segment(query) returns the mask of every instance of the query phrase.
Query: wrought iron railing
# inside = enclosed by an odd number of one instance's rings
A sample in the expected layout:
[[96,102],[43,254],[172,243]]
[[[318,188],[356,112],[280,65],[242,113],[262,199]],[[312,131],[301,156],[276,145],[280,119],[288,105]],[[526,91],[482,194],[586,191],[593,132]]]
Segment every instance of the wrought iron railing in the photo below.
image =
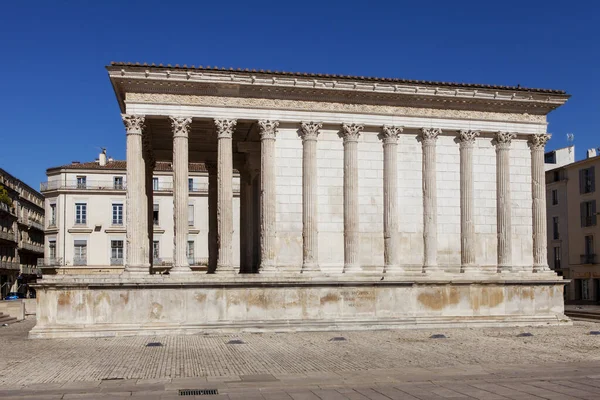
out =
[[113,181],[86,181],[84,184],[83,182],[71,181],[66,182],[62,181],[50,181],[46,182],[42,182],[40,185],[40,191],[61,190],[125,190],[126,188],[125,183],[116,183]]
[[55,258],[38,258],[37,261],[37,266],[40,267],[52,267],[61,266],[62,264],[62,258],[58,257],[53,257]]
[[86,266],[87,264],[87,258],[83,258],[75,257],[73,260],[73,265],[76,266]]
[[581,225],[584,227],[595,226],[597,222],[597,218],[596,215],[592,215],[590,216],[582,216],[581,219]]
[[110,265],[113,266],[119,266],[123,265],[123,258],[111,258],[110,261]]
[[583,264],[595,264],[597,263],[596,258],[596,254],[584,254],[580,255],[580,263]]

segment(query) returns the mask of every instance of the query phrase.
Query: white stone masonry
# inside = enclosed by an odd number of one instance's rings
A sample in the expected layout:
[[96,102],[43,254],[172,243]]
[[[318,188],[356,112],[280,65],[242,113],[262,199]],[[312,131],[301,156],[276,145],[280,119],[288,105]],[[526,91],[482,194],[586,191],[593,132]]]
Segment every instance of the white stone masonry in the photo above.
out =
[[498,272],[512,271],[512,233],[511,210],[510,171],[510,147],[512,139],[516,137],[516,133],[506,132],[498,132],[496,136],[496,168],[497,176],[496,180],[497,188],[497,220],[498,250]]
[[384,126],[380,137],[383,143],[384,170],[383,175],[384,211],[384,272],[388,273],[401,272],[398,255],[399,247],[398,216],[398,142],[398,135],[403,131],[403,127],[388,126]]
[[461,130],[458,135],[460,150],[460,201],[461,223],[461,272],[467,272],[476,268],[476,244],[474,214],[474,198],[473,155],[473,149],[476,138],[480,133],[476,131]]
[[549,134],[536,134],[531,137],[530,145],[531,151],[532,191],[533,242],[533,272],[541,272],[549,270],[547,258],[547,231],[546,208],[544,150],[546,143],[551,137]]
[[424,249],[424,271],[427,272],[437,269],[437,196],[436,173],[436,144],[438,136],[441,134],[441,129],[433,128],[423,128],[421,132],[421,136],[423,152],[422,160],[423,192],[423,214],[424,218],[423,227]]
[[260,272],[276,272],[276,210],[275,143],[277,131],[279,125],[279,121],[261,120],[259,122],[261,145],[261,216]]

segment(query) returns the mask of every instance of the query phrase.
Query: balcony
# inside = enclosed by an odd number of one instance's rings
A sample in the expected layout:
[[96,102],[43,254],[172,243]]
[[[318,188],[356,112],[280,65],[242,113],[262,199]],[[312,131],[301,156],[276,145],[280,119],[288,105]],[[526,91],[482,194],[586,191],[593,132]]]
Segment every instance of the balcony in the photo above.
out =
[[87,258],[83,258],[75,257],[73,260],[73,265],[76,266],[87,266]]
[[14,242],[16,241],[14,232],[4,231],[0,231],[0,239],[8,240],[9,241]]
[[25,265],[21,266],[21,273],[28,275],[35,275],[40,276],[42,275],[40,270],[37,267],[29,265]]
[[125,263],[124,262],[123,258],[111,258],[110,261],[110,265],[113,266],[121,266]]
[[580,264],[595,264],[597,263],[596,258],[596,254],[583,254],[581,255],[580,256]]
[[3,211],[14,216],[15,216],[14,208],[6,204],[7,203],[0,202],[0,211]]
[[43,224],[37,221],[33,220],[29,220],[28,223],[29,226],[37,229],[43,231],[44,229],[44,228]]
[[14,261],[2,260],[0,260],[0,269],[15,270],[20,270],[20,266],[18,262]]
[[124,191],[126,188],[124,183],[116,183],[113,181],[86,181],[85,183],[74,181],[67,182],[61,181],[49,181],[40,183],[40,191],[42,192],[56,190],[73,190],[77,191],[86,190],[103,190]]
[[54,258],[38,258],[37,261],[37,266],[40,267],[57,267],[62,265],[62,258],[58,258],[56,257]]
[[40,244],[28,242],[21,242],[20,245],[21,248],[27,250],[35,252],[42,253],[44,252],[44,248],[43,244]]
[[596,215],[593,215],[589,216],[582,216],[581,219],[581,225],[582,227],[586,227],[595,226],[597,223],[597,217]]

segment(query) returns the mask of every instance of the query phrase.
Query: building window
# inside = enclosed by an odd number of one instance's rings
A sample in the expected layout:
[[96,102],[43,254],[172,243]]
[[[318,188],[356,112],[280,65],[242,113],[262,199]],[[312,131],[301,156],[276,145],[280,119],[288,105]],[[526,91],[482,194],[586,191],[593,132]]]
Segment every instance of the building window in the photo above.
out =
[[559,221],[558,217],[553,217],[552,221],[553,225],[553,238],[554,240],[558,240],[559,238]]
[[593,236],[591,235],[586,235],[584,238],[584,254],[581,255],[581,264],[594,264],[596,263],[594,251],[594,243]]
[[111,240],[111,265],[122,265],[123,263],[123,240]]
[[160,260],[160,246],[159,241],[153,241],[153,260],[157,261]]
[[112,225],[123,225],[123,204],[115,203],[116,204],[112,204]]
[[159,181],[157,177],[153,177],[152,179],[153,189],[154,191],[158,191],[159,189]]
[[56,224],[56,203],[52,203],[51,205],[50,203],[50,211],[49,226],[55,226]]
[[582,293],[581,299],[584,300],[591,300],[589,286],[589,279],[582,279],[581,282],[582,287],[581,288],[581,295]]
[[82,265],[87,265],[87,240],[74,240],[74,256],[73,265],[81,266]]
[[187,243],[186,252],[189,263],[191,264],[193,263],[194,255],[194,241],[188,241]]
[[154,226],[159,226],[159,204],[154,204],[153,207],[153,222]]
[[118,177],[114,177],[114,189],[118,190],[122,190],[123,188],[123,177],[119,176]]
[[561,267],[561,248],[557,246],[553,248],[554,262],[554,269],[560,269]]
[[588,201],[580,203],[580,207],[581,225],[583,227],[596,226],[596,200],[591,200],[593,201]]
[[77,185],[77,189],[84,189],[87,187],[86,180],[86,176],[77,176],[76,179]]
[[56,242],[55,240],[51,240],[49,241],[48,250],[48,258],[51,260],[55,260],[56,258]]
[[595,191],[595,169],[593,166],[588,168],[579,170],[580,193],[583,194],[587,193],[591,193]]
[[194,226],[194,206],[193,204],[189,204],[188,207],[188,226]]
[[556,153],[555,151],[551,151],[544,154],[544,162],[547,164],[556,164]]
[[194,190],[194,185],[193,178],[188,178],[188,186],[189,192],[195,191]]
[[551,192],[552,196],[552,205],[557,205],[558,203],[558,191],[557,189],[553,189]]
[[81,224],[83,225],[87,223],[87,204],[85,203],[76,203],[76,209],[75,224]]

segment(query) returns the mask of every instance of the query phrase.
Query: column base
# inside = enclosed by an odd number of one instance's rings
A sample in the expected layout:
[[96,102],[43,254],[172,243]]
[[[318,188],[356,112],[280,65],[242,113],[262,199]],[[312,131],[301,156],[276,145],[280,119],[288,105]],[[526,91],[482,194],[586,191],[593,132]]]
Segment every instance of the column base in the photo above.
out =
[[123,272],[120,274],[123,276],[135,276],[150,275],[150,266],[149,264],[147,265],[135,265],[137,266],[129,265],[125,265]]
[[513,267],[508,265],[499,265],[497,268],[497,272],[499,273],[508,272],[513,272]]
[[220,266],[218,265],[215,270],[214,273],[220,275],[234,275],[238,273],[239,269],[237,271],[235,266],[224,266],[226,265]]
[[320,267],[315,263],[304,263],[302,267],[300,272],[303,273],[317,273],[321,272]]
[[468,264],[466,265],[462,265],[460,269],[460,272],[463,273],[477,273],[482,272],[479,266],[474,264]]
[[533,268],[533,273],[537,273],[550,272],[552,271],[549,267],[548,265],[534,265]]
[[398,265],[385,265],[383,269],[383,273],[387,274],[404,273],[406,272],[404,268]]
[[192,269],[188,266],[174,266],[169,270],[169,274],[174,275],[188,275],[192,274]]
[[361,273],[364,271],[363,270],[360,265],[356,264],[346,264],[343,269],[343,273]]
[[278,272],[277,268],[274,264],[268,263],[263,263],[259,265],[258,273],[276,273]]
[[426,273],[435,273],[439,274],[440,273],[444,273],[445,271],[443,267],[438,265],[424,265],[423,268],[423,272]]

